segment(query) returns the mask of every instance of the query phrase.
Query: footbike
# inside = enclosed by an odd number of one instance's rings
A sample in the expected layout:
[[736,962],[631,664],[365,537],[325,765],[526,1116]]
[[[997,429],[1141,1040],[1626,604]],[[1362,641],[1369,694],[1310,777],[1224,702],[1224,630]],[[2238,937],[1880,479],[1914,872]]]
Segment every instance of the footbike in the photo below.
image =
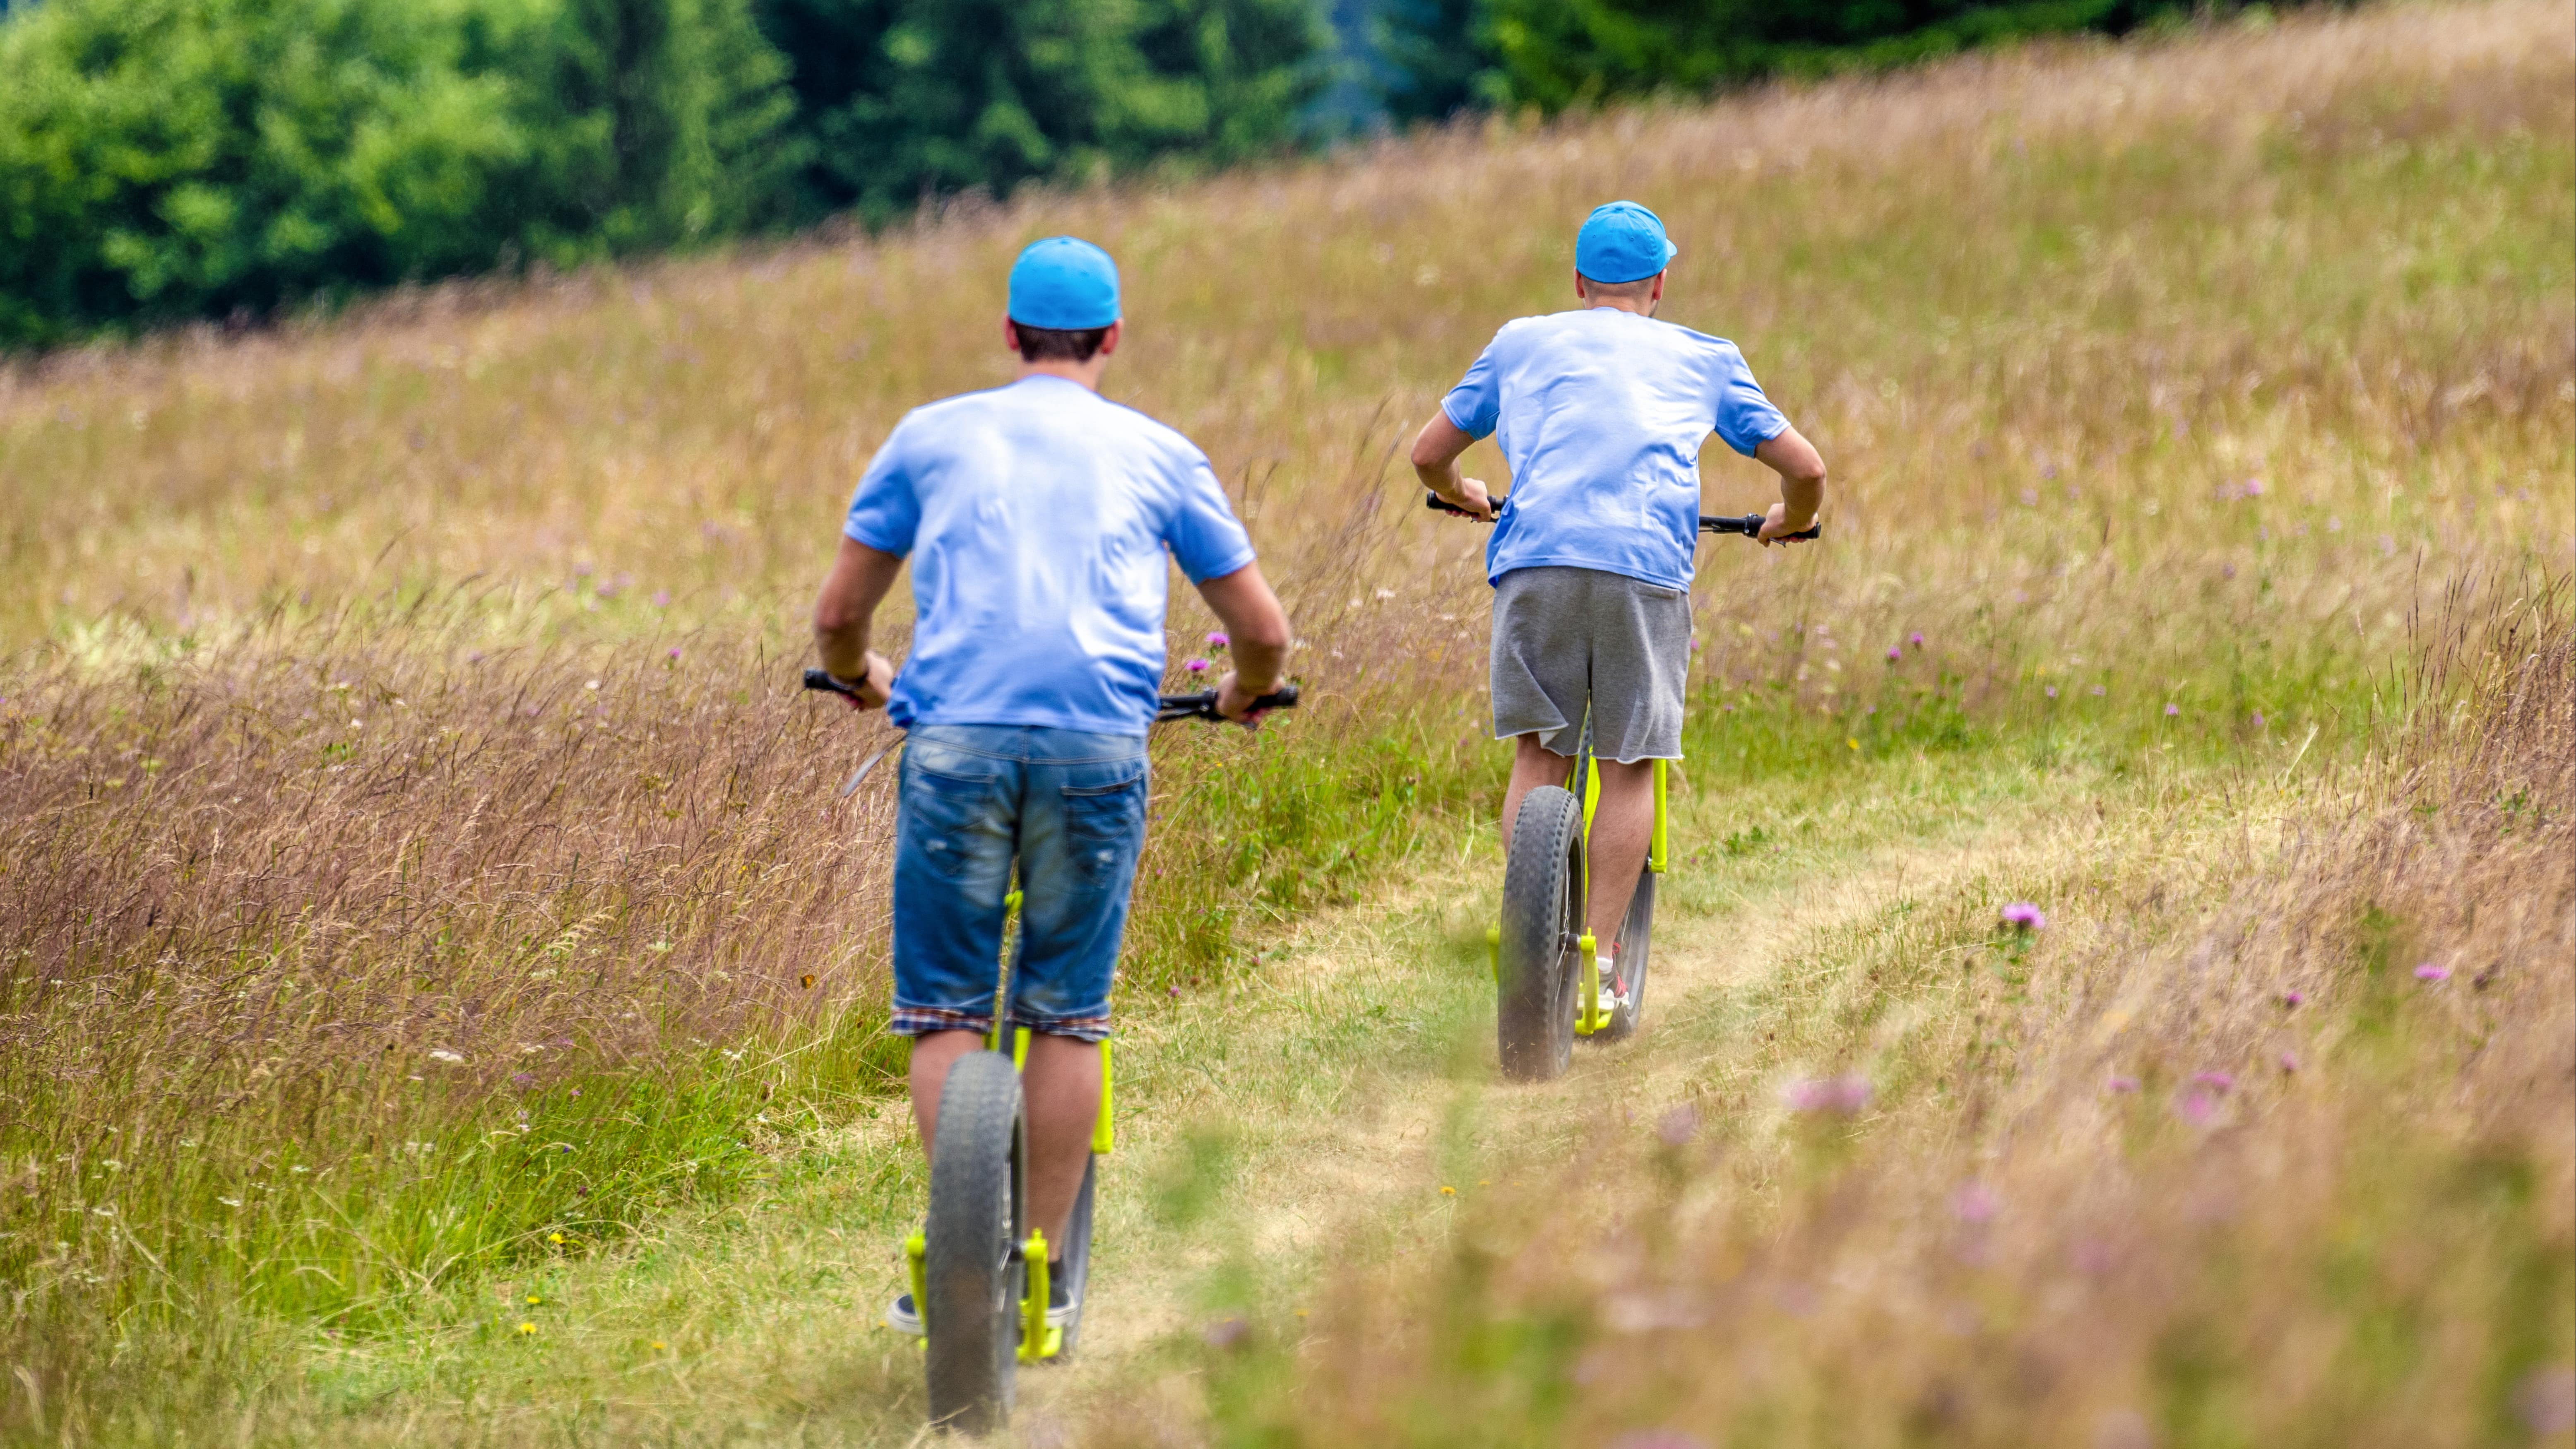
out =
[[[1098,1158],[1114,1150],[1111,1044],[1101,1043],[1102,1091],[1087,1162],[1057,1262],[1044,1233],[1029,1223],[1025,1203],[1026,1117],[1021,1079],[1031,1032],[1017,1027],[1003,1051],[1004,1024],[1009,1018],[1021,892],[1005,895],[1006,918],[987,1049],[960,1056],[944,1080],[932,1153],[926,1224],[904,1244],[909,1288],[923,1320],[929,1415],[932,1425],[979,1435],[1008,1424],[1018,1364],[1066,1360],[1077,1348],[1090,1263]],[[1215,691],[1161,696],[1156,722],[1222,720]],[[1296,706],[1300,690],[1293,684],[1252,701],[1255,714]],[[855,697],[852,688],[818,668],[805,671],[804,688]],[[1064,1275],[1068,1310],[1050,1323],[1051,1276]],[[885,753],[880,750],[842,790],[846,796]]]
[[[1605,1007],[1598,940],[1584,916],[1589,886],[1588,841],[1599,796],[1600,781],[1588,708],[1565,785],[1541,786],[1525,795],[1511,829],[1499,923],[1487,931],[1489,958],[1497,986],[1497,1038],[1500,1069],[1507,1078],[1530,1082],[1551,1079],[1566,1071],[1577,1038],[1617,1042],[1638,1031],[1645,1005],[1656,878],[1667,870],[1669,760],[1652,762],[1653,820],[1647,859],[1618,931],[1613,956],[1625,991],[1611,993]],[[1758,537],[1765,516],[1700,516],[1699,529],[1704,533]],[[1426,492],[1426,508],[1471,517],[1471,512]],[[1803,541],[1820,537],[1820,525],[1783,537]],[[1506,499],[1491,500],[1498,513]]]

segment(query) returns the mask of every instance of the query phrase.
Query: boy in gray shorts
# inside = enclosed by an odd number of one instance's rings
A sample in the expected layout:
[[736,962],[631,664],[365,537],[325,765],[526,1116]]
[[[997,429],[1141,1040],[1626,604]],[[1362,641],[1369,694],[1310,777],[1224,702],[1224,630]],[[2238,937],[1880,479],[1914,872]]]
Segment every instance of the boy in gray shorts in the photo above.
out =
[[[1495,596],[1491,659],[1495,735],[1518,740],[1503,816],[1505,844],[1527,791],[1567,779],[1588,707],[1601,782],[1591,836],[1587,927],[1606,940],[1624,917],[1651,841],[1653,759],[1678,759],[1691,627],[1689,596],[1700,509],[1699,449],[1710,432],[1779,473],[1783,500],[1770,508],[1759,538],[1770,544],[1814,525],[1827,477],[1820,455],[1765,397],[1733,343],[1654,319],[1674,249],[1653,212],[1623,200],[1592,211],[1576,238],[1574,286],[1580,309],[1507,322],[1418,435],[1411,458],[1425,487],[1478,518],[1498,520],[1486,557]],[[1458,456],[1485,435],[1497,435],[1514,481],[1499,516],[1483,482],[1461,476]],[[1624,1006],[1627,985],[1606,949],[1602,957],[1604,991]]]

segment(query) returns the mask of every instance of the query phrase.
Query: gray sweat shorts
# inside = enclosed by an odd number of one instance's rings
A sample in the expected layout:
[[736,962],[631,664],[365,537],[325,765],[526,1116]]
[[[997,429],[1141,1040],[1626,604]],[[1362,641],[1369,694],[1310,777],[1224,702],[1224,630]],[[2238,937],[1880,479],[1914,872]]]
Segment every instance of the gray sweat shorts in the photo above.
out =
[[1495,734],[1499,739],[1537,733],[1544,748],[1567,757],[1577,753],[1588,702],[1596,757],[1607,760],[1679,759],[1691,630],[1689,593],[1604,571],[1569,566],[1515,568],[1495,583],[1490,672]]

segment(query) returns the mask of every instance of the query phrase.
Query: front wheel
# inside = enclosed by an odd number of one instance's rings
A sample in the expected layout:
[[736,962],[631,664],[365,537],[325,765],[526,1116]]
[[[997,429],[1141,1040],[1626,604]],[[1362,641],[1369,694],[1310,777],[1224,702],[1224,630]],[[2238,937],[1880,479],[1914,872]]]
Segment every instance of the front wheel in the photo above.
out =
[[1014,1395],[1019,1323],[1025,1268],[1019,1246],[1026,1234],[1024,1193],[1025,1125],[1020,1079],[1008,1055],[979,1050],[958,1058],[942,1088],[933,1149],[925,1250],[926,1369],[930,1419],[934,1425],[980,1435],[1007,1425]]
[[1584,848],[1580,802],[1569,790],[1543,785],[1525,795],[1514,824],[1505,876],[1498,950],[1498,1055],[1503,1076],[1520,1081],[1549,1080],[1563,1073],[1570,1061],[1580,957],[1575,945],[1583,890]]

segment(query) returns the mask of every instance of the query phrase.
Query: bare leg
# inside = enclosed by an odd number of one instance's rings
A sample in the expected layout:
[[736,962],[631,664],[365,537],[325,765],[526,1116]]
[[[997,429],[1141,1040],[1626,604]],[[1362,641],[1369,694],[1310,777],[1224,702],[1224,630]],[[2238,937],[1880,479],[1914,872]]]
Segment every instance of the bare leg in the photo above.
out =
[[1032,1222],[1048,1234],[1050,1259],[1062,1259],[1069,1218],[1083,1178],[1103,1089],[1099,1045],[1074,1038],[1033,1033],[1024,1071],[1030,1155],[1027,1201]]
[[1532,733],[1515,737],[1516,752],[1504,804],[1501,827],[1504,847],[1507,855],[1521,804],[1530,790],[1547,785],[1565,786],[1574,762],[1571,758],[1555,754],[1542,747],[1539,734]]
[[[1101,1088],[1100,1054],[1098,1045],[1072,1038],[1033,1033],[1022,1079],[1029,1140],[1027,1203],[1031,1221],[1048,1234],[1051,1259],[1061,1259],[1069,1216],[1080,1185],[1099,1108]],[[984,1036],[971,1030],[927,1033],[913,1043],[909,1074],[914,1115],[927,1155],[934,1142],[940,1094],[949,1070],[961,1056],[984,1047]]]
[[1652,760],[1623,764],[1606,761],[1600,763],[1600,788],[1589,839],[1588,923],[1592,932],[1605,947],[1620,929],[1650,848],[1653,822]]
[[941,1093],[948,1073],[959,1058],[984,1046],[984,1037],[978,1032],[958,1030],[927,1033],[915,1039],[911,1051],[908,1076],[915,1123],[927,1156],[933,1146]]
[[[1651,843],[1653,815],[1652,760],[1625,764],[1603,761],[1599,764],[1601,783],[1589,840],[1590,885],[1586,907],[1588,929],[1606,944],[1621,925]],[[1529,791],[1543,785],[1565,785],[1575,760],[1544,750],[1536,733],[1516,737],[1516,754],[1506,796],[1502,828],[1506,852],[1521,803]]]

